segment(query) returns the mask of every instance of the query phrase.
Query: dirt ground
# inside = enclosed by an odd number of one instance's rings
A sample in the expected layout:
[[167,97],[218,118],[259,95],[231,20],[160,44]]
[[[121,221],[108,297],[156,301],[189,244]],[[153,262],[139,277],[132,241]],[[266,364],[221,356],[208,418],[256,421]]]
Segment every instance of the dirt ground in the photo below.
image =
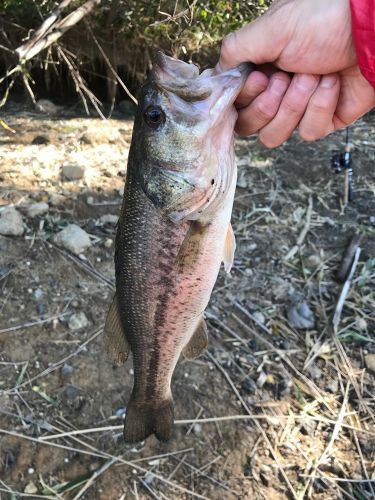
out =
[[[355,187],[354,201],[345,209],[340,202],[344,179],[330,170],[331,151],[343,147],[343,131],[312,145],[294,137],[282,147],[269,152],[252,138],[236,141],[239,175],[233,219],[237,245],[234,268],[229,276],[221,271],[207,312],[210,340],[208,353],[194,361],[180,360],[173,380],[176,420],[174,435],[169,443],[159,443],[153,436],[138,446],[123,445],[121,424],[132,385],[132,364],[116,367],[107,362],[102,350],[102,330],[114,286],[113,241],[116,225],[100,220],[102,215],[119,213],[133,122],[119,116],[104,122],[99,119],[69,116],[68,112],[49,118],[20,105],[11,105],[2,117],[15,133],[0,128],[0,209],[12,203],[23,215],[25,234],[19,237],[0,236],[0,499],[13,499],[19,496],[72,499],[142,499],[233,498],[274,500],[294,498],[367,500],[375,496],[375,401],[374,392],[375,314],[375,117],[367,117],[352,127]],[[356,230],[363,234],[362,249],[336,334],[330,326],[342,286],[335,278],[345,249]],[[72,221],[90,234],[92,245],[80,258],[52,244],[52,235]],[[314,326],[306,330],[291,326],[291,313],[301,302],[313,315]],[[84,166],[83,179],[69,182],[61,178],[61,166],[68,164]],[[44,200],[50,205],[47,213],[33,219],[26,214],[29,204]],[[76,331],[69,326],[70,315],[84,312],[89,324]]]

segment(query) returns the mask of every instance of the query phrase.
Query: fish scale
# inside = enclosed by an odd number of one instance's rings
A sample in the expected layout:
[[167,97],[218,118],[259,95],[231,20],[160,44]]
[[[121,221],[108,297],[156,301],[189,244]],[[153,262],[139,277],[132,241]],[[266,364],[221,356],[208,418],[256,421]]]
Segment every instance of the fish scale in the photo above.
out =
[[133,355],[134,383],[125,418],[124,436],[127,443],[140,441],[153,433],[161,440],[167,440],[172,434],[174,414],[171,391],[172,375],[181,352],[190,358],[199,355],[207,346],[207,328],[202,318],[223,260],[229,270],[234,252],[234,238],[230,223],[236,180],[236,170],[233,151],[233,131],[236,114],[233,103],[248,73],[248,69],[234,69],[217,76],[211,70],[200,75],[195,67],[160,54],[143,88],[135,120],[123,200],[116,239],[115,267],[116,271],[116,293],[108,315],[105,327],[105,348],[109,358],[118,363],[124,362],[131,350]]

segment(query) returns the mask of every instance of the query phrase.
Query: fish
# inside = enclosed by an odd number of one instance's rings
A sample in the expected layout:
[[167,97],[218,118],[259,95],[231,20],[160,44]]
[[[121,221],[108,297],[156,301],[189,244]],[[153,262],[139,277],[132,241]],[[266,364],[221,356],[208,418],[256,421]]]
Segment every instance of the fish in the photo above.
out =
[[104,349],[109,359],[116,364],[125,363],[131,351],[133,357],[134,375],[133,389],[127,406],[124,427],[124,438],[127,443],[141,442],[153,433],[161,441],[167,441],[173,433],[174,413],[171,389],[171,379],[181,353],[190,360],[203,353],[208,344],[208,331],[204,316],[222,261],[227,272],[231,269],[235,248],[235,238],[230,222],[237,176],[234,152],[234,129],[237,113],[233,104],[251,70],[248,63],[218,74],[213,68],[200,73],[198,67],[158,52],[141,93],[136,113],[128,161],[127,173],[115,244],[115,264],[116,290],[104,327]]

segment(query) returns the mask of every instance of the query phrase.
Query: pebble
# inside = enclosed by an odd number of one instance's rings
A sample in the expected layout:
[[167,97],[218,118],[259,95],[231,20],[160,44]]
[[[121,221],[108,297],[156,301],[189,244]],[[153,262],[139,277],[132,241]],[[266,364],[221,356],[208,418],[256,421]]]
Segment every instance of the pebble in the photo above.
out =
[[202,425],[198,423],[196,423],[193,425],[193,429],[192,429],[195,434],[200,434],[202,431]]
[[20,236],[24,233],[24,229],[22,215],[13,207],[8,207],[0,212],[0,234],[7,236]]
[[62,108],[62,106],[58,106],[56,105],[51,101],[47,99],[41,99],[36,102],[37,108],[39,111],[50,115],[55,115],[59,113]]
[[257,320],[256,321],[262,324],[265,324],[265,317],[262,312],[258,311],[256,311],[253,313],[253,317]]
[[314,315],[309,306],[305,301],[296,304],[292,304],[287,310],[287,318],[290,325],[291,326],[298,329],[310,329],[314,328],[315,324],[315,319]]
[[77,225],[73,224],[70,224],[54,236],[53,240],[56,244],[65,248],[75,254],[78,255],[82,253],[91,246],[91,242],[88,234],[81,228]]
[[241,387],[242,392],[250,395],[254,395],[256,393],[257,389],[257,387],[255,383],[251,378],[247,378],[242,382]]
[[80,312],[73,314],[69,319],[68,323],[68,327],[72,330],[76,330],[84,328],[88,326],[89,322],[84,312]]
[[38,489],[35,484],[31,481],[25,486],[24,493],[29,494],[36,494],[38,493]]
[[38,300],[42,299],[44,295],[44,291],[40,288],[37,288],[34,293],[34,296],[36,300]]
[[49,144],[50,141],[48,137],[46,136],[41,135],[36,135],[32,141],[32,145],[44,145]]
[[367,323],[365,319],[361,317],[356,317],[356,327],[361,331],[366,331],[367,329]]
[[107,248],[111,248],[112,244],[113,244],[113,240],[111,238],[107,238],[104,243],[104,246]]
[[375,373],[375,354],[369,354],[365,356],[365,364],[367,369],[373,373]]
[[241,172],[237,179],[237,184],[236,182],[237,187],[243,188],[247,188],[248,186],[245,173],[246,172],[242,171]]
[[62,166],[62,175],[64,179],[70,181],[79,180],[83,178],[85,173],[85,169],[84,167],[80,165],[71,164],[67,164]]
[[124,194],[124,186],[118,189],[119,196],[120,194],[121,198]]
[[26,211],[28,216],[32,218],[37,217],[44,214],[48,212],[49,208],[49,207],[48,203],[44,202],[39,202],[31,204],[27,207]]
[[49,203],[53,206],[59,206],[63,204],[65,200],[65,197],[62,195],[57,193],[51,192],[49,195]]
[[99,221],[103,224],[109,223],[110,224],[117,224],[118,218],[118,216],[117,215],[109,214],[105,214],[100,217]]
[[327,390],[332,393],[335,394],[337,393],[339,388],[339,384],[338,379],[333,378],[329,380],[326,386],[326,390]]
[[120,408],[116,411],[115,416],[116,414],[116,418],[120,419],[124,419],[126,414],[126,409],[124,408]]
[[81,390],[78,388],[72,385],[67,385],[64,389],[63,393],[66,399],[70,400],[74,400],[78,398],[81,394]]
[[319,255],[311,254],[313,255],[310,255],[304,259],[304,265],[309,268],[314,268],[318,267],[321,262],[321,259]]
[[69,378],[72,374],[74,370],[74,368],[70,365],[66,363],[65,363],[62,368],[61,371],[61,375],[65,378]]

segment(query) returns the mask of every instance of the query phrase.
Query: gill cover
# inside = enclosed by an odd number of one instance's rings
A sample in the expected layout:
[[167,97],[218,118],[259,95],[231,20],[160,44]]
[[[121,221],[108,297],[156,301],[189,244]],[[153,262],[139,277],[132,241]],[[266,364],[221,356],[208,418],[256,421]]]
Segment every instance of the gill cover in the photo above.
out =
[[142,167],[137,170],[137,177],[145,193],[155,206],[161,209],[174,222],[198,219],[224,197],[231,183],[233,172],[232,146],[234,123],[237,115],[233,103],[241,89],[250,70],[248,64],[217,74],[212,70],[207,70],[199,74],[199,70],[195,65],[174,59],[158,52],[151,72],[143,88],[133,131],[137,136],[137,149],[130,152],[130,161]]

